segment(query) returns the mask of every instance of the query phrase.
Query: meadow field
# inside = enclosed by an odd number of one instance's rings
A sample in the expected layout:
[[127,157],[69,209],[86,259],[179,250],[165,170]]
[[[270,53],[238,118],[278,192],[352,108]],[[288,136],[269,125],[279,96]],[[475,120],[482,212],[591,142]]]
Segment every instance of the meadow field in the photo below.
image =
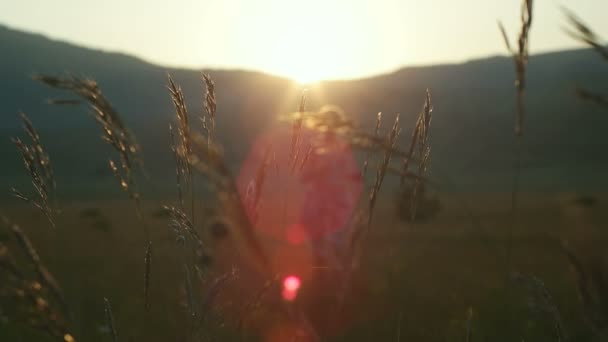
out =
[[[534,292],[515,280],[505,283],[505,263],[506,229],[510,218],[504,209],[510,203],[504,194],[442,197],[444,208],[436,218],[426,223],[405,223],[397,217],[393,203],[386,199],[379,206],[378,219],[368,241],[371,252],[364,262],[354,284],[357,299],[349,304],[349,317],[330,336],[337,341],[395,340],[399,334],[402,340],[447,341],[512,341],[519,338],[536,341],[556,341],[550,315],[533,307]],[[183,285],[178,281],[182,276],[173,234],[167,227],[167,217],[157,215],[161,203],[146,203],[144,209],[156,243],[154,277],[151,293],[154,300],[149,312],[142,313],[141,281],[136,275],[144,273],[140,250],[141,238],[139,231],[123,228],[139,224],[132,213],[132,203],[126,200],[65,203],[56,231],[34,228],[45,225],[45,218],[22,204],[4,208],[14,219],[25,227],[46,263],[62,285],[74,317],[73,330],[85,341],[105,341],[109,338],[105,323],[102,296],[113,298],[115,322],[125,340],[186,340],[188,331],[183,304]],[[589,257],[603,252],[608,236],[604,223],[608,214],[605,194],[595,194],[597,203],[591,206],[582,205],[575,195],[522,194],[519,223],[513,235],[513,266],[521,273],[538,277],[545,283],[558,305],[565,328],[571,340],[587,340],[590,335],[583,319],[584,313],[577,296],[576,277],[563,250],[562,241],[567,240],[580,253]],[[235,318],[228,316],[225,322],[210,328],[216,334],[213,340],[230,340],[237,335]],[[43,338],[16,325],[9,329],[2,329],[3,339],[13,341]],[[224,270],[213,269],[214,274],[221,274]],[[470,210],[474,218],[465,213]]]

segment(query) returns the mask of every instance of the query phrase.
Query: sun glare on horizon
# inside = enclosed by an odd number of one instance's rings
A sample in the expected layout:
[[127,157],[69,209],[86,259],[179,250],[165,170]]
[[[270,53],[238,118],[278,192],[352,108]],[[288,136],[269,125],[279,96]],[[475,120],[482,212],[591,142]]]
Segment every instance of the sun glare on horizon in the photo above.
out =
[[323,80],[344,78],[349,61],[345,54],[344,43],[344,38],[340,36],[340,31],[323,24],[323,22],[309,23],[303,23],[303,21],[293,21],[283,28],[282,33],[276,36],[276,40],[272,44],[270,59],[272,61],[269,69],[279,75],[287,77],[301,84],[308,84]]
[[[46,1],[34,0],[0,1],[0,24],[16,29],[43,34],[53,39],[102,50],[132,55],[161,66],[170,68],[251,70],[290,78],[302,85],[310,85],[318,81],[353,79],[388,73],[403,67],[461,62],[506,53],[495,20],[500,20],[510,31],[518,26],[519,12],[509,0],[468,0],[464,1],[442,0],[421,1],[411,0],[309,0],[302,2],[279,0],[203,0],[176,0],[170,3],[158,0],[107,0],[100,2],[65,0]],[[567,38],[559,27],[564,24],[563,12],[555,1],[543,1],[534,4],[541,15],[534,18],[538,29],[532,32],[532,54],[582,46],[577,42]],[[608,31],[608,23],[602,16],[608,7],[606,0],[570,0],[572,9],[599,33]]]
[[[273,6],[263,10],[258,14],[265,19],[259,21],[257,28],[264,37],[264,43],[255,47],[265,56],[257,60],[260,70],[264,70],[276,75],[287,77],[302,85],[310,85],[319,81],[357,78],[370,73],[370,65],[378,64],[376,72],[390,69],[390,63],[385,63],[387,55],[375,53],[379,51],[384,51],[395,43],[386,39],[386,32],[398,32],[402,31],[400,22],[393,16],[375,9],[370,10],[368,6],[358,2],[331,1],[312,0],[304,6],[294,9],[293,4],[273,2]],[[383,25],[368,26],[362,22],[360,18],[379,19],[381,16],[387,20]],[[403,54],[393,53],[390,58],[399,58]]]

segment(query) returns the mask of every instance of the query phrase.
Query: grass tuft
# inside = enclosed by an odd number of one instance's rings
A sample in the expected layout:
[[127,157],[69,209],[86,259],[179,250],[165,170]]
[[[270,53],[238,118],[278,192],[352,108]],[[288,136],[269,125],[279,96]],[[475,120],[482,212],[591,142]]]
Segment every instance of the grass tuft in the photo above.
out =
[[44,214],[50,223],[51,227],[55,227],[54,215],[58,211],[54,208],[53,201],[56,185],[49,155],[44,148],[41,142],[40,136],[30,120],[25,113],[21,112],[20,115],[24,129],[30,141],[30,145],[19,138],[12,139],[20,153],[26,169],[30,177],[35,192],[33,197],[28,197],[21,192],[14,188],[11,189],[14,196],[32,204]]

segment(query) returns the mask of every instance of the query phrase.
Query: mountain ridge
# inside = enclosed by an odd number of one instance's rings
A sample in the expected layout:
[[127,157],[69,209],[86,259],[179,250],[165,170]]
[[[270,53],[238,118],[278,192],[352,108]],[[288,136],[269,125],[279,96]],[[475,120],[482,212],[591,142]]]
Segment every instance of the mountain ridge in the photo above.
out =
[[[166,87],[167,72],[183,87],[192,116],[202,112],[204,88],[200,79],[201,70],[165,68],[135,57],[85,48],[68,43],[50,40],[41,35],[25,33],[0,27],[0,91],[2,123],[0,127],[0,155],[7,165],[0,177],[0,187],[6,188],[15,182],[27,186],[27,178],[22,176],[21,163],[8,138],[20,134],[17,111],[25,110],[39,129],[55,163],[74,196],[81,196],[77,189],[87,182],[93,184],[84,192],[114,181],[107,171],[106,159],[110,152],[92,133],[97,134],[95,124],[82,108],[49,106],[44,101],[49,98],[65,98],[66,94],[45,87],[29,79],[35,73],[86,75],[97,80],[106,95],[138,137],[144,149],[154,184],[169,183],[158,188],[159,193],[170,191],[173,168],[169,151],[167,127],[174,113]],[[365,127],[372,127],[377,111],[385,113],[385,130],[396,113],[401,113],[404,125],[403,144],[422,105],[425,89],[430,88],[433,95],[435,113],[432,130],[433,140],[433,172],[438,175],[448,173],[460,189],[468,191],[504,191],[510,187],[514,141],[513,126],[515,108],[514,73],[510,57],[494,56],[455,64],[408,67],[386,74],[355,80],[323,81],[310,87],[310,106],[313,110],[326,103],[338,104]],[[578,85],[599,91],[608,90],[608,66],[590,48],[534,55],[530,57],[526,104],[528,109],[525,127],[524,188],[533,191],[577,191],[608,190],[608,182],[601,177],[608,169],[608,161],[601,157],[608,144],[603,129],[608,127],[607,116],[597,106],[578,100],[573,93]],[[204,69],[215,79],[218,99],[218,136],[222,138],[232,165],[237,168],[252,141],[272,123],[278,114],[296,110],[300,88],[290,80],[253,71]],[[81,160],[83,165],[69,165],[74,158]]]
[[[24,34],[36,39],[88,51],[94,53],[99,53],[114,57],[131,59],[139,63],[145,64],[152,67],[178,71],[196,71],[225,72],[240,72],[267,75],[266,76],[289,80],[288,77],[262,71],[242,68],[227,68],[207,67],[203,66],[197,67],[187,67],[172,65],[167,65],[150,61],[143,57],[119,51],[81,45],[77,43],[58,38],[54,38],[43,33],[26,31],[19,29],[0,23],[0,31],[5,31],[16,34]],[[496,60],[504,61],[512,59],[507,55],[497,54],[495,55],[481,56],[468,58],[461,61],[432,64],[412,65],[404,65],[393,70],[372,75],[361,77],[342,79],[334,79],[322,80],[319,82],[340,82],[361,81],[388,76],[410,70],[418,70],[432,68],[458,66]],[[534,58],[556,55],[561,55],[565,53],[576,53],[582,51],[592,51],[591,49],[585,48],[569,48],[569,49],[545,51],[538,53],[534,53],[530,56]]]

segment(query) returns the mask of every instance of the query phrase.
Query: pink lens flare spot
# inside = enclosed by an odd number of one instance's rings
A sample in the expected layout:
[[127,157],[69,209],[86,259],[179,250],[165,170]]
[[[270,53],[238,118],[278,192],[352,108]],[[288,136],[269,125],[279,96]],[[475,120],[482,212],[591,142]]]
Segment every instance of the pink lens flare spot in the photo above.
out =
[[302,127],[297,144],[292,152],[293,134],[291,127],[284,125],[269,127],[266,132],[256,138],[240,168],[237,186],[246,213],[254,228],[261,233],[294,246],[299,246],[308,242],[315,243],[333,235],[348,226],[353,213],[357,208],[363,189],[364,181],[361,175],[361,169],[356,159],[349,141],[341,137]]
[[299,277],[295,276],[292,275],[285,278],[283,282],[283,287],[282,296],[284,300],[289,301],[293,301],[297,297],[298,291],[301,285],[301,282]]
[[284,288],[289,291],[296,291],[300,288],[301,282],[300,283],[300,278],[296,276],[289,276],[284,279]]

